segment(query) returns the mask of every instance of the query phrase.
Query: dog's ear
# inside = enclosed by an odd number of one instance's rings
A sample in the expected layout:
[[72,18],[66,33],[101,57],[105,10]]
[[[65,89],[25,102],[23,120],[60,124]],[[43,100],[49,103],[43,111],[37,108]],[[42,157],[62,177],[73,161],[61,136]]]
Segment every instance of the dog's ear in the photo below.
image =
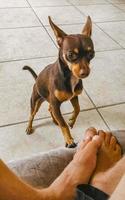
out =
[[54,34],[55,34],[58,45],[61,46],[62,43],[65,36],[67,36],[67,34],[63,31],[56,25],[55,25],[51,19],[51,18],[49,15],[48,17],[50,25],[53,30]]
[[83,29],[82,34],[86,36],[91,37],[92,31],[92,21],[89,15],[87,18],[87,19],[86,23]]

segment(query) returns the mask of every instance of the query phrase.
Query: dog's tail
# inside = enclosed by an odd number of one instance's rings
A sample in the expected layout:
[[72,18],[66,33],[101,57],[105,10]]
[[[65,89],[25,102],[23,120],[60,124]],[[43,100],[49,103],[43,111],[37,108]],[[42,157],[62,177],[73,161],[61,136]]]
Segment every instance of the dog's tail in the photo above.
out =
[[30,71],[30,72],[36,81],[37,75],[34,70],[30,67],[29,66],[25,66],[24,65],[23,70],[27,70]]

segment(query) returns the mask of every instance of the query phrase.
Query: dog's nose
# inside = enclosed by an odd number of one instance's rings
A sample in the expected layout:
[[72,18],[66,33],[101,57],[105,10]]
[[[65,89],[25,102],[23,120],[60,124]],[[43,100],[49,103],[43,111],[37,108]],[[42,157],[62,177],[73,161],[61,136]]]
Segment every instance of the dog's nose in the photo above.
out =
[[85,76],[86,74],[85,70],[81,69],[80,72],[80,76]]
[[83,78],[88,76],[90,71],[91,70],[87,70],[81,69],[80,72],[80,77]]
[[80,76],[85,76],[85,72],[83,71],[81,72],[80,70]]

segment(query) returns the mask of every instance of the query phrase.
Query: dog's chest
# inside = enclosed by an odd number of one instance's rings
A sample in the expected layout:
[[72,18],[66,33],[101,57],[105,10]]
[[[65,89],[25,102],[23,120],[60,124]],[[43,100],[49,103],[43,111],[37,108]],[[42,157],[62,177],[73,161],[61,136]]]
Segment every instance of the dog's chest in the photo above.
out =
[[66,90],[60,90],[56,89],[54,93],[57,99],[61,102],[69,100],[76,96],[77,96],[82,93],[83,88],[82,85],[81,81],[79,85],[79,80],[75,80],[74,78],[72,79],[71,80],[71,91],[70,92]]

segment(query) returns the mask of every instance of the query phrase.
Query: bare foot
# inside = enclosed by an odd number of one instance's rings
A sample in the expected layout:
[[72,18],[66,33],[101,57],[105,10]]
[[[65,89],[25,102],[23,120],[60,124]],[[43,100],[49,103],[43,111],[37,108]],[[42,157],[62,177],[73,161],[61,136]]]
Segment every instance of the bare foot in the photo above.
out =
[[97,154],[98,151],[100,146],[101,146],[102,140],[99,135],[94,135],[93,138],[87,136],[86,140],[80,143],[79,147],[72,161],[69,166],[70,168],[70,173],[72,173],[75,178],[76,182],[80,184],[84,184],[88,183],[91,176],[96,166]]
[[107,170],[111,168],[119,161],[122,156],[121,149],[120,145],[117,143],[117,139],[110,133],[106,133],[103,131],[99,131],[99,136],[102,138],[103,142],[98,153],[97,164],[95,171],[91,179],[91,180],[90,184],[96,187],[97,186],[98,186],[101,181],[103,184],[104,179],[106,179],[107,175],[106,177]]
[[110,133],[106,133],[103,131],[99,131],[99,134],[103,141],[102,145],[98,153],[97,166],[95,172],[95,174],[99,172],[103,172],[110,168],[119,160],[120,160],[121,156],[121,148],[120,146],[117,142],[117,140],[115,136],[114,136]]

